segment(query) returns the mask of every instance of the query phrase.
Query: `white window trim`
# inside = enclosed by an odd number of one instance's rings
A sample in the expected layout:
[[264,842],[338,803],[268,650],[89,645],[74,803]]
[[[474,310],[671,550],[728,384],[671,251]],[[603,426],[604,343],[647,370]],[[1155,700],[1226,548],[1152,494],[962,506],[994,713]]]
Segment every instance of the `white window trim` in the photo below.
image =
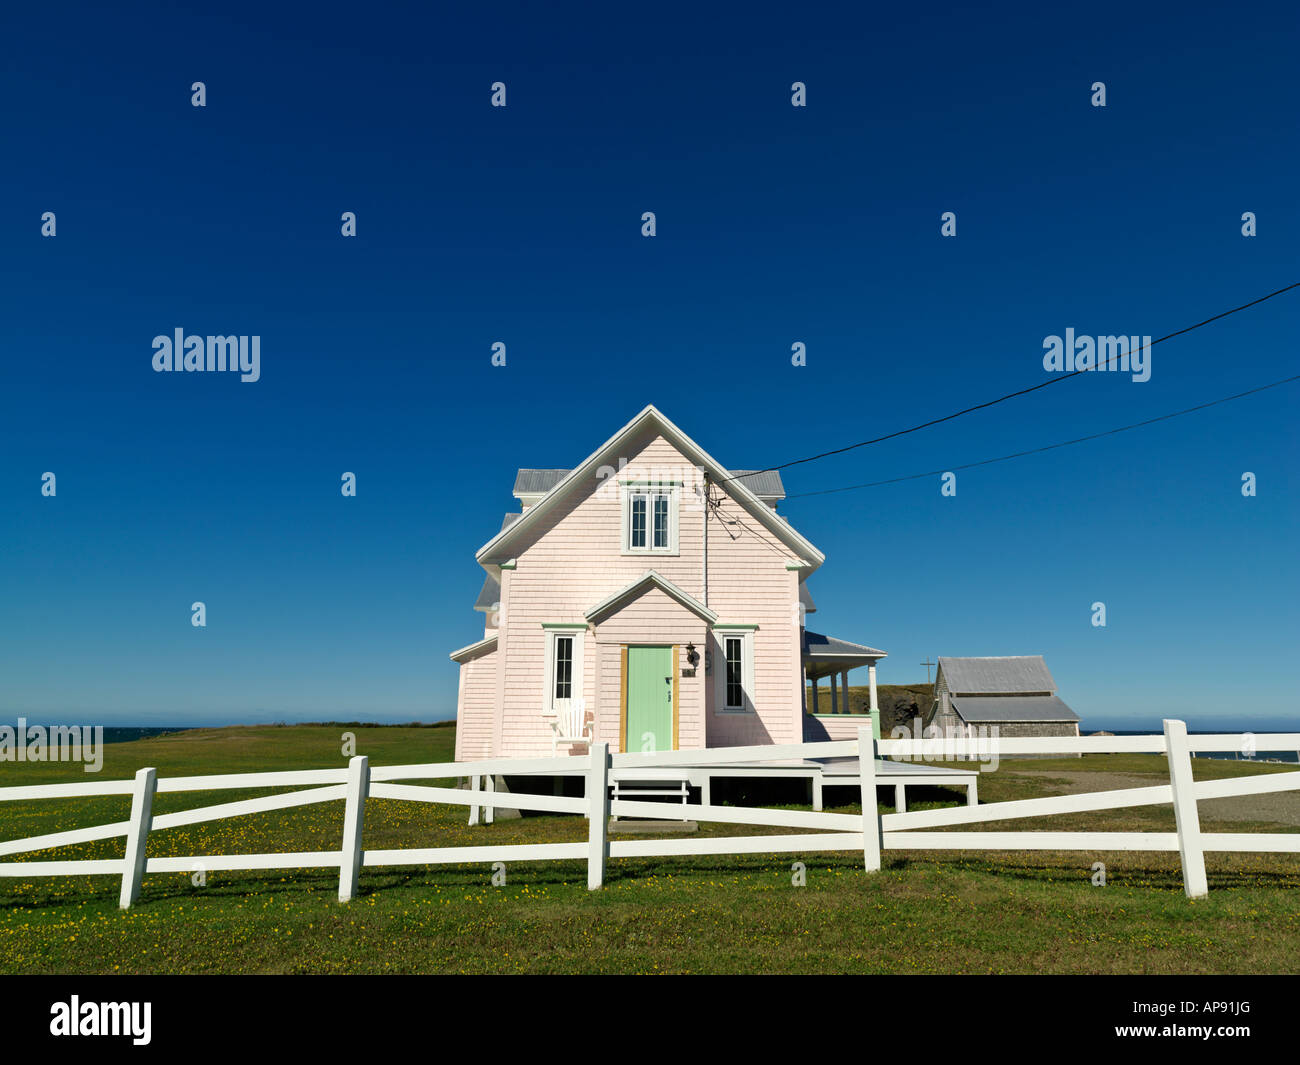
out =
[[584,645],[585,628],[577,627],[561,627],[546,629],[546,647],[545,680],[543,707],[543,716],[555,716],[555,667],[556,641],[558,637],[571,637],[573,641],[572,695],[570,701],[584,698],[583,679]]
[[[714,670],[715,692],[715,714],[756,714],[754,703],[754,630],[753,626],[744,628],[714,628],[718,644],[717,658]],[[726,642],[729,637],[742,639],[742,682],[744,702],[743,707],[726,707]]]
[[[681,485],[677,483],[623,483],[620,503],[621,511],[621,555],[652,555],[675,556],[679,554],[679,521]],[[653,505],[647,507],[646,530],[648,543],[646,547],[637,548],[631,547],[631,508],[633,495],[664,494],[669,495],[669,542],[667,547],[656,548],[648,545],[653,541]]]

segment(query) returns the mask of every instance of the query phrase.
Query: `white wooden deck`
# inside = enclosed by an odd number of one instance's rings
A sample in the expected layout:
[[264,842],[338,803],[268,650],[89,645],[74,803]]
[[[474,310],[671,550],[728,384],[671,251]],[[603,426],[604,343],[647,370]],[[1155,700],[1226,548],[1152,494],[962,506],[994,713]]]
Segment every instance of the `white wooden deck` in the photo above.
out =
[[[802,778],[810,782],[813,811],[823,811],[823,789],[837,786],[858,787],[860,782],[859,760],[855,758],[833,758],[821,760],[798,760],[771,763],[759,762],[677,767],[615,768],[610,771],[611,785],[630,786],[628,790],[658,787],[678,795],[683,784],[700,789],[702,805],[710,805],[712,782],[717,779],[758,778]],[[896,812],[906,812],[906,788],[911,785],[965,788],[968,806],[978,805],[978,768],[952,769],[883,759],[875,761],[878,784],[893,785]]]
[[[906,812],[906,789],[908,785],[965,787],[967,794],[967,806],[978,806],[978,769],[951,769],[883,759],[876,762],[877,783],[893,784],[895,789],[895,806],[898,813]],[[814,780],[814,810],[822,810],[820,790],[828,786],[858,786],[860,778],[859,760],[855,758],[825,759],[820,780]]]

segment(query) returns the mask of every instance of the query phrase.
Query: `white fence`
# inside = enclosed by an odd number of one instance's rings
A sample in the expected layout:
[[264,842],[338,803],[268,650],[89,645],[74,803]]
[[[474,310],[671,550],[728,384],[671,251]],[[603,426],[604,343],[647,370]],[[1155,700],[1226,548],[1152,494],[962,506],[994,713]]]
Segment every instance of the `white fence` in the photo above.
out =
[[[1300,853],[1300,833],[1201,833],[1198,800],[1300,790],[1300,771],[1193,782],[1191,753],[1240,751],[1244,737],[1234,735],[1188,736],[1184,722],[1169,720],[1162,734],[1126,737],[1052,737],[997,740],[999,755],[1145,752],[1168,755],[1170,782],[1165,785],[881,815],[876,811],[877,757],[920,759],[932,755],[932,740],[874,740],[866,727],[855,740],[634,754],[611,754],[606,744],[593,743],[585,756],[371,767],[364,756],[353,757],[347,768],[158,779],[155,769],[141,769],[132,780],[0,788],[0,802],[95,796],[131,795],[129,820],[0,843],[0,857],[119,837],[126,838],[125,858],[0,863],[0,876],[31,877],[106,874],[121,877],[120,907],[136,903],[144,874],[338,867],[340,901],[354,897],[361,868],[585,859],[590,889],[601,887],[608,858],[861,851],[866,872],[880,870],[882,849],[923,850],[1179,851],[1186,894],[1195,899],[1208,893],[1203,853],[1221,851]],[[711,822],[804,830],[795,834],[610,841],[607,834],[609,816],[663,818],[664,803],[609,799],[610,768],[682,767],[859,756],[862,814],[847,814],[695,804],[672,804],[672,813]],[[364,849],[364,800],[368,798],[584,815],[589,825],[585,842],[394,849]],[[146,858],[149,832],[344,798],[343,847],[335,851]],[[1167,803],[1173,804],[1177,832],[934,832],[936,828]],[[584,773],[586,797],[576,798],[403,784],[400,780]],[[152,816],[155,793],[296,786],[305,790]],[[985,758],[989,740],[944,740],[945,753]],[[1257,736],[1260,749],[1300,749],[1300,733]]]

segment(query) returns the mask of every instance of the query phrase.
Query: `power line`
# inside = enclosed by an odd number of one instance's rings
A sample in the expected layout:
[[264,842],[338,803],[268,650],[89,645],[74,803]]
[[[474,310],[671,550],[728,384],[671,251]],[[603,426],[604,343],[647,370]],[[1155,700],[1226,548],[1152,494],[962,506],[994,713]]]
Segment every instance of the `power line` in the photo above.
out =
[[844,492],[930,477],[947,472],[952,472],[989,465],[1098,439],[1190,414],[1300,380],[1300,375],[1295,375],[1242,392],[1174,412],[1127,425],[1073,439],[993,458],[890,479],[787,496],[786,500]]
[[[1090,373],[1100,369],[1100,365],[1094,368],[1081,369],[1058,375],[1036,385],[1024,388],[925,422],[880,436],[752,472],[771,472],[829,457],[919,431],[1045,388],[1085,373]],[[1250,301],[1158,338],[1132,352],[1118,353],[1108,358],[1103,365],[1108,365],[1116,359],[1149,349],[1162,342],[1194,331],[1214,322],[1248,309],[1300,286],[1300,280]],[[739,478],[734,475],[715,483],[723,483]]]
[[757,543],[769,551],[786,560],[790,557],[766,541],[761,533],[754,529],[739,517],[731,518],[724,517],[721,510],[724,498],[720,492],[716,499],[708,489],[712,486],[706,483],[706,508],[705,517],[706,523],[711,512],[723,528],[723,531],[733,542],[740,538],[737,534],[733,534],[727,526],[739,527],[752,534]]

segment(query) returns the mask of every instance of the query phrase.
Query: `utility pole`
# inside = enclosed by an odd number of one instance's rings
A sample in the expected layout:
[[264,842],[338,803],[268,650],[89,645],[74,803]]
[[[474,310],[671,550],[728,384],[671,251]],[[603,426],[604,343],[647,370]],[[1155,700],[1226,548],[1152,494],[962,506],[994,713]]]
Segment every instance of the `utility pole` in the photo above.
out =
[[927,656],[927,660],[920,664],[924,665],[927,669],[926,678],[926,684],[929,685],[930,681],[930,667],[936,664],[930,661]]

